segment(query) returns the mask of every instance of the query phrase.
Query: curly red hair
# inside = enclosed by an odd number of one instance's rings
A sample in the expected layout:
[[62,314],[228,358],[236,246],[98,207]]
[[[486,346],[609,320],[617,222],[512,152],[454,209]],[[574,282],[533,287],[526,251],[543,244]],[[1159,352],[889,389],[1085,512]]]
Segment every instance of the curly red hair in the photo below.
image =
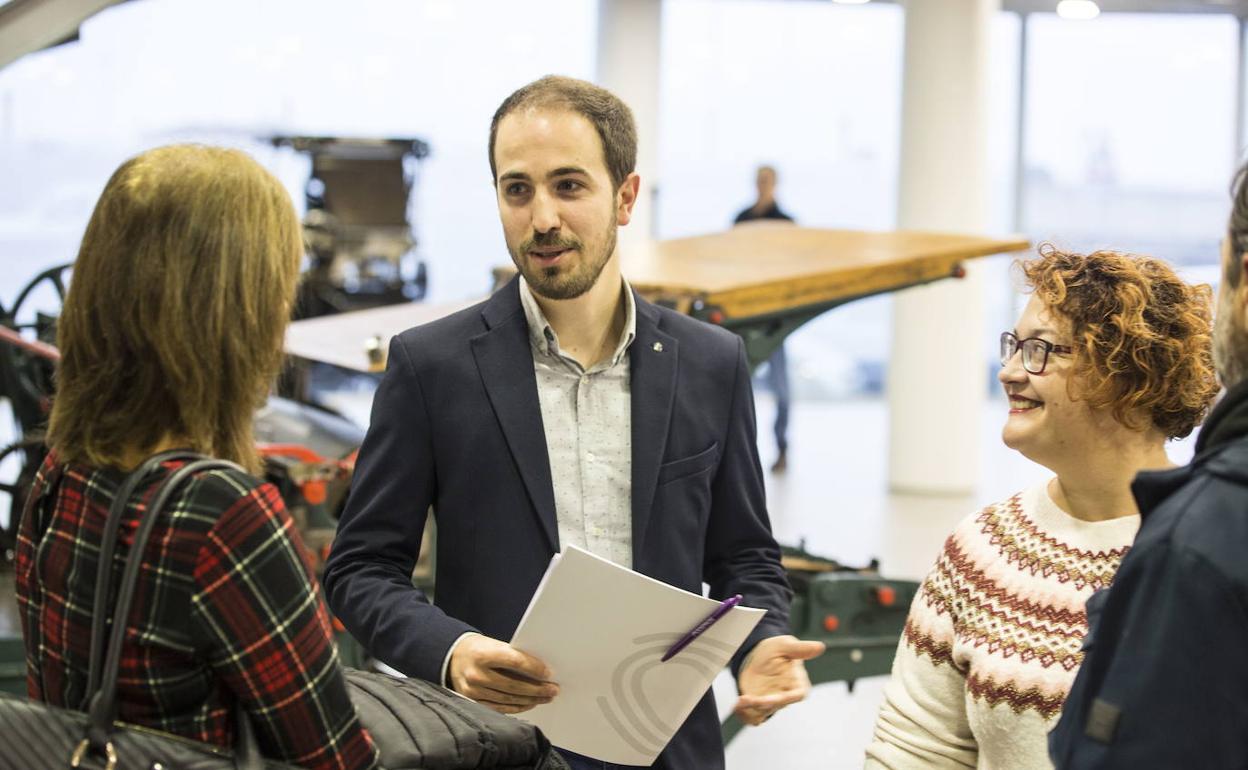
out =
[[1074,347],[1071,394],[1095,408],[1110,407],[1117,421],[1136,430],[1147,428],[1146,420],[1169,438],[1185,437],[1202,421],[1219,389],[1212,358],[1211,335],[1212,293],[1209,285],[1184,283],[1167,263],[1153,258],[1102,250],[1085,255],[1061,251],[1051,244],[1040,245],[1037,258],[1020,264],[1027,283],[1048,309],[1069,324]]

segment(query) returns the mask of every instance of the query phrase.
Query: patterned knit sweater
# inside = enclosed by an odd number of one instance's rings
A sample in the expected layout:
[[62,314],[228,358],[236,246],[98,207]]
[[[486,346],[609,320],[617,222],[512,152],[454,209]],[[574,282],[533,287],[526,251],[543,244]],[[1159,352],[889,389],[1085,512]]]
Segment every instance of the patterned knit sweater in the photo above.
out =
[[1108,586],[1140,523],[1137,515],[1090,523],[1073,517],[1058,508],[1043,485],[991,506],[963,521],[952,534],[912,604],[867,757],[868,768],[973,767],[1019,770],[1052,767],[1047,755],[1047,731],[1054,725],[1082,658],[1081,643],[1087,629],[1085,602],[1094,591]]

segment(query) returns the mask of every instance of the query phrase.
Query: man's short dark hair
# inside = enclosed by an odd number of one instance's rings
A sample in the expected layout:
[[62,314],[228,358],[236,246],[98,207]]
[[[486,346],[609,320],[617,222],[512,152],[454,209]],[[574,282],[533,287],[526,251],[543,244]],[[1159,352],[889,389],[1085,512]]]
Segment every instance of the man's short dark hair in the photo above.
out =
[[1233,203],[1228,226],[1228,234],[1231,260],[1226,269],[1225,279],[1231,288],[1238,288],[1243,276],[1242,262],[1244,254],[1248,252],[1248,163],[1244,163],[1236,172],[1232,185],[1232,197]]
[[515,111],[527,108],[553,108],[570,110],[586,118],[595,128],[601,140],[605,164],[617,190],[635,169],[637,152],[637,133],[633,116],[628,106],[610,91],[588,82],[572,78],[551,75],[525,85],[506,98],[495,113],[491,123],[489,139],[489,160],[493,179],[497,180],[497,170],[494,153],[498,127],[503,118]]

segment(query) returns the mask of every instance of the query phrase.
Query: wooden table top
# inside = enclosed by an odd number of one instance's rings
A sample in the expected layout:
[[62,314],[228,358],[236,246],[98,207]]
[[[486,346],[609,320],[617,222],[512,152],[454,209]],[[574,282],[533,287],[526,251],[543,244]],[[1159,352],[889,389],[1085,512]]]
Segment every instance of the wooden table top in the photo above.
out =
[[956,265],[967,259],[1028,249],[1031,243],[1023,237],[992,238],[931,232],[829,230],[798,227],[782,222],[761,222],[736,227],[723,233],[657,242],[630,252],[622,263],[625,276],[644,295],[690,295],[718,308],[730,319],[780,312],[787,309],[883,291],[951,276]]
[[[651,300],[666,300],[685,313],[695,300],[716,307],[729,319],[746,318],[887,291],[947,277],[966,259],[1029,249],[1030,241],[1020,236],[997,238],[914,231],[863,231],[804,228],[781,222],[757,222],[715,234],[630,245],[622,250],[622,271],[635,289]],[[382,371],[384,363],[369,359],[366,349],[375,336],[384,356],[390,337],[407,328],[439,318],[483,299],[441,304],[414,303],[306,320],[292,324],[287,335],[286,351],[291,354],[360,371]],[[496,269],[496,275],[504,277],[515,269],[509,266]]]

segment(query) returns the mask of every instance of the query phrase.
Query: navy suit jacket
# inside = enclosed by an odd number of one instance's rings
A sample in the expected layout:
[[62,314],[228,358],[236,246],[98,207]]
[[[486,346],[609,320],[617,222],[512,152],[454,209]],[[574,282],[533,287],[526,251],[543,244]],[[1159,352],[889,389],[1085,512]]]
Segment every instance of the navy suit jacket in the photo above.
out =
[[[503,641],[509,640],[559,544],[555,502],[526,319],[515,279],[483,303],[398,335],[391,342],[387,369],[375,396],[371,420],[324,577],[329,604],[345,625],[377,658],[409,675],[438,682],[446,653],[461,634],[472,630]],[[636,336],[628,353],[631,367],[633,569],[683,589],[700,594],[705,581],[713,599],[742,593],[745,605],[769,611],[733,661],[734,672],[749,649],[762,638],[787,633],[790,591],[769,526],[756,443],[753,397],[743,342],[732,333],[636,298]],[[719,768],[724,764],[714,697],[708,692],[654,766],[664,768]],[[438,523],[434,602],[412,587],[411,576],[430,507]]]

